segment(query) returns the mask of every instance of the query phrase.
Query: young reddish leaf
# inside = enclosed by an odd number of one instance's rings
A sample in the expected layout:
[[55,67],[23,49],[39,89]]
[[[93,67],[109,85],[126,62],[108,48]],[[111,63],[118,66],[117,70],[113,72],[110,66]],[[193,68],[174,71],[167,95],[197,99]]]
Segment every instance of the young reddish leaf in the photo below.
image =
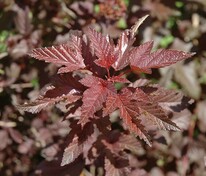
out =
[[82,153],[83,149],[83,144],[80,144],[79,146],[78,142],[78,138],[76,135],[73,139],[73,140],[69,145],[67,148],[65,148],[61,164],[61,166],[63,166],[71,163],[76,160],[81,153]]
[[123,32],[120,36],[118,40],[118,43],[116,47],[115,48],[115,55],[117,58],[117,59],[113,65],[112,65],[115,70],[120,70],[127,66],[129,64],[129,60],[128,58],[129,54],[129,50],[132,45],[134,41],[134,38],[130,38],[130,34],[129,30],[127,30]]
[[[120,116],[127,127],[131,132],[133,132],[146,142],[150,147],[151,145],[147,133],[143,126],[141,124],[139,119],[137,122],[137,118],[140,114],[139,113],[139,109],[136,103],[131,101],[133,96],[131,92],[127,89],[124,89],[122,93],[119,95],[111,94],[111,95],[107,97],[106,104],[106,108],[103,109],[103,115],[105,115],[109,114],[118,108],[120,111]],[[136,118],[136,124],[133,122]]]
[[85,35],[83,36],[82,49],[82,55],[84,59],[84,62],[86,66],[90,71],[96,75],[98,75],[100,77],[104,77],[106,72],[106,69],[97,65],[94,61],[95,61],[96,57],[94,53],[94,49],[92,47],[90,42],[88,38],[87,39]]
[[[130,132],[134,133],[134,134],[139,136],[140,139],[142,139],[151,147],[152,145],[150,141],[149,136],[146,131],[144,126],[141,124],[141,120],[137,119],[137,115],[132,114],[132,113],[130,112],[135,110],[133,109],[132,108],[127,106],[127,108],[121,108],[120,111],[120,116],[123,120],[123,121],[128,129],[130,130]],[[134,106],[133,108],[135,108]]]
[[106,148],[110,150],[110,152],[114,154],[115,155],[119,155],[117,154],[125,150],[129,150],[136,153],[138,149],[139,146],[140,148],[140,144],[134,136],[129,134],[122,134],[118,131],[111,131],[109,135],[109,140],[102,140],[102,142]]
[[82,111],[82,115],[81,119],[79,123],[80,123],[83,125],[88,122],[90,117],[93,117],[94,113],[99,110],[103,107],[103,104],[106,100],[107,95],[115,92],[116,91],[114,87],[111,83],[104,83],[102,79],[102,82],[100,82],[92,87],[91,87],[88,89],[83,93],[83,97],[82,102],[83,100]]
[[46,91],[45,96],[51,98],[56,96],[60,96],[60,95],[69,93],[71,90],[75,90],[77,92],[75,93],[80,93],[85,90],[83,85],[79,83],[79,78],[72,75],[72,73],[68,73],[66,74],[59,74],[52,78],[52,84],[54,88],[50,90]]
[[[136,47],[132,46],[135,40],[135,35],[141,23],[148,17],[144,16],[129,30],[123,32],[117,42],[116,46],[110,41],[108,36],[104,36],[94,30],[89,28],[85,35],[70,35],[70,39],[67,44],[54,47],[44,48],[39,48],[32,51],[30,55],[39,59],[56,64],[60,64],[66,66],[59,69],[58,73],[72,72],[71,73],[59,74],[57,81],[50,89],[45,91],[42,97],[41,97],[29,105],[23,105],[21,109],[31,112],[37,112],[46,107],[54,104],[60,101],[65,101],[67,104],[68,112],[66,116],[70,122],[70,131],[68,137],[69,146],[65,149],[63,159],[61,165],[65,165],[75,161],[81,155],[89,166],[92,162],[96,164],[95,160],[105,160],[105,175],[128,175],[129,166],[128,153],[124,150],[129,150],[133,152],[137,152],[138,144],[135,137],[127,134],[129,129],[129,131],[145,141],[150,147],[151,145],[146,129],[148,130],[147,126],[147,122],[151,122],[156,125],[161,129],[170,130],[179,130],[178,126],[168,118],[166,110],[174,111],[172,105],[178,106],[183,104],[183,99],[181,94],[172,91],[168,91],[156,85],[151,86],[149,81],[140,79],[128,85],[126,83],[130,83],[126,78],[122,77],[120,70],[125,68],[125,73],[131,69],[126,70],[128,65],[135,71],[140,72],[151,73],[151,68],[158,68],[170,65],[193,55],[193,53],[186,53],[181,51],[169,50],[158,50],[152,53],[153,42],[148,42]],[[123,123],[123,128],[116,136],[108,116],[117,109],[119,110],[119,115]],[[115,82],[125,83],[124,87],[118,92],[114,86]]]
[[[58,73],[72,72],[72,71],[80,69],[85,67],[85,65],[83,61],[84,60],[82,56],[81,50],[81,46],[79,43],[80,42],[77,38],[76,42],[78,43],[76,43],[73,42],[73,45],[69,44],[64,44],[57,46],[48,47],[44,48],[39,48],[32,50],[30,54],[28,54],[32,57],[34,57],[37,59],[42,60],[56,64],[60,64],[66,66],[59,69]],[[76,47],[79,46],[79,48],[77,51]]]
[[98,82],[99,84],[101,80],[104,81],[100,78],[96,77],[92,75],[89,75],[79,81],[80,83],[87,87],[91,87],[98,84]]
[[135,36],[139,27],[142,23],[148,16],[149,15],[145,15],[136,22],[134,26],[129,30],[123,31],[118,40],[118,43],[116,47],[115,48],[115,54],[117,58],[116,62],[112,65],[115,70],[120,70],[126,67],[129,63],[129,59],[130,51],[132,48],[132,44],[133,44],[135,40]]
[[31,20],[30,15],[29,16],[30,10],[28,6],[27,6],[24,8],[23,8],[19,6],[18,7],[16,3],[13,9],[16,13],[15,17],[14,15],[14,20],[17,30],[18,28],[19,33],[25,36],[29,35],[30,34],[31,34],[33,28]]
[[[149,42],[147,42],[139,46],[140,47],[133,48],[131,52],[130,53],[129,59],[130,61],[130,65],[132,69],[141,73],[141,72],[150,73],[151,73],[151,68],[147,67],[147,61],[148,62],[150,58],[150,53],[153,46],[153,41]],[[141,67],[142,64],[145,64],[146,66],[146,67]]]
[[[139,72],[151,73],[151,68],[159,68],[171,65],[177,62],[188,58],[194,55],[194,53],[187,53],[182,51],[170,50],[160,49],[150,54],[149,51],[150,51],[152,46],[152,42],[148,42],[144,44],[139,46],[139,47],[132,50],[130,57],[130,65],[133,70]],[[136,53],[141,53],[140,55]],[[143,53],[140,52],[143,51]]]
[[155,52],[152,53],[149,62],[147,63],[147,67],[152,68],[159,68],[171,65],[177,62],[188,58],[193,56],[196,53],[188,53],[181,51],[167,49],[160,49]]
[[88,28],[87,33],[87,35],[91,42],[94,49],[95,49],[95,53],[98,58],[99,59],[95,61],[96,64],[100,66],[105,68],[109,68],[115,61],[116,59],[113,53],[114,48],[113,45],[110,44],[109,40],[110,39],[105,36],[102,36],[102,34],[94,30],[95,29]]
[[110,114],[116,110],[117,108],[118,110],[118,105],[120,100],[118,96],[119,95],[114,94],[116,95],[112,95],[112,94],[108,96],[106,100],[106,106],[107,107],[103,108],[103,116],[109,115]]
[[136,88],[134,94],[133,95],[133,99],[138,101],[145,102],[151,102],[151,101],[150,97],[139,88]]

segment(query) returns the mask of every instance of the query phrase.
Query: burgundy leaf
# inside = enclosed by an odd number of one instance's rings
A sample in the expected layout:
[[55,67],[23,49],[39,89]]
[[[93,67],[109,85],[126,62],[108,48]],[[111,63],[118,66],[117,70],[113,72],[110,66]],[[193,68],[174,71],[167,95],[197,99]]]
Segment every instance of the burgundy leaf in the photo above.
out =
[[[59,69],[58,73],[72,72],[72,71],[80,69],[85,67],[85,65],[83,61],[84,60],[82,56],[81,49],[81,45],[79,44],[80,40],[78,37],[75,42],[71,42],[74,44],[72,46],[69,42],[69,44],[64,44],[57,46],[48,47],[44,48],[39,48],[32,50],[30,54],[28,54],[32,57],[35,57],[36,59],[43,60],[47,62],[51,62],[56,64],[60,64],[66,66]],[[79,46],[79,47],[77,50],[76,47]]]
[[94,49],[95,49],[95,53],[98,58],[99,59],[95,61],[96,64],[100,66],[105,68],[109,68],[115,61],[116,59],[113,53],[114,47],[110,44],[109,39],[108,37],[104,36],[102,36],[102,34],[94,30],[95,29],[88,28],[87,33],[88,36],[91,42]]
[[55,160],[49,161],[42,161],[35,169],[35,173],[37,174],[33,174],[31,175],[48,176],[67,176],[65,175],[70,176],[81,175],[81,173],[84,167],[84,163],[81,157],[78,158],[72,163],[71,164],[60,167],[61,161],[61,157],[59,154],[56,158],[55,156]]
[[87,87],[91,87],[95,85],[96,85],[102,81],[104,81],[102,79],[91,75],[89,75],[79,81],[80,83]]
[[[147,42],[139,46],[140,47],[133,48],[131,52],[130,53],[130,64],[132,68],[136,71],[140,72],[151,73],[151,71],[150,67],[148,67],[147,68],[147,63],[150,58],[150,53],[153,46],[153,41],[149,41],[151,42]],[[142,67],[140,66],[144,64],[145,62],[146,66],[146,67]]]
[[130,57],[130,65],[133,70],[139,72],[151,73],[151,68],[159,68],[171,65],[177,62],[188,58],[194,55],[194,53],[187,53],[182,51],[170,50],[160,49],[150,54],[150,52],[152,48],[152,42],[148,42],[144,44],[139,46],[139,47],[132,50]]
[[116,61],[113,65],[113,68],[116,70],[120,70],[127,66],[129,63],[129,59],[130,51],[132,48],[132,44],[133,44],[135,40],[135,36],[139,27],[148,16],[149,15],[145,15],[136,22],[134,26],[129,30],[123,31],[118,40],[118,43],[116,47],[115,48],[115,54],[118,59]]
[[141,119],[147,118],[151,121],[155,123],[160,129],[168,130],[172,130],[179,131],[180,129],[176,124],[169,119],[165,113],[165,111],[159,106],[155,103],[149,103],[139,102],[139,106],[141,114]]
[[94,49],[92,47],[90,42],[88,38],[85,37],[87,36],[83,36],[84,38],[83,37],[82,48],[82,55],[84,59],[84,62],[87,68],[92,72],[97,75],[101,77],[104,77],[105,73],[106,73],[106,69],[97,65],[94,61],[96,60],[96,57],[94,53]]
[[120,36],[118,40],[118,43],[116,47],[115,48],[115,54],[118,59],[117,58],[116,62],[112,65],[115,70],[120,70],[127,66],[129,64],[129,60],[128,58],[129,54],[129,50],[134,41],[134,38],[129,38],[130,33],[127,29],[127,31],[124,31]]
[[0,147],[0,151],[4,150],[9,144],[10,142],[9,136],[6,130],[0,130],[0,136],[1,140]]
[[107,95],[115,92],[116,91],[113,85],[109,83],[107,85],[103,85],[103,83],[99,82],[99,83],[88,89],[83,93],[83,97],[82,102],[83,100],[82,111],[82,115],[81,119],[79,123],[80,123],[83,125],[88,122],[89,118],[92,117],[93,117],[94,113],[99,110],[103,107],[103,104],[106,100]]
[[134,93],[133,96],[134,100],[140,101],[143,102],[151,102],[151,101],[150,97],[139,88],[136,88]]
[[149,95],[151,96],[151,97],[154,102],[158,102],[162,107],[169,106],[174,106],[180,104],[181,104],[183,98],[183,94],[180,92],[173,90],[166,90],[165,88],[159,87],[158,88],[158,89]]
[[52,86],[48,87],[46,87],[46,90],[40,90],[43,92],[43,96],[47,98],[52,98],[63,95],[64,93],[65,95],[67,94],[71,91],[73,90],[75,94],[79,94],[83,91],[85,90],[83,86],[79,83],[79,79],[75,77],[73,77],[71,73],[66,73],[68,74],[59,74],[52,78]]
[[140,26],[146,19],[149,15],[146,15],[142,17],[138,19],[139,20],[135,23],[136,24],[132,26],[130,30],[131,36],[134,37],[138,31],[138,29]]
[[177,62],[188,58],[193,56],[196,53],[188,53],[181,51],[165,49],[160,49],[150,55],[152,56],[147,64],[148,67],[153,68],[159,68],[171,65]]
[[137,135],[142,139],[149,145],[151,146],[151,144],[148,138],[146,131],[142,125],[141,124],[139,119],[137,123],[132,122],[140,115],[138,105],[131,101],[133,98],[133,94],[128,89],[124,89],[122,93],[119,95],[113,95],[113,94],[107,97],[106,106],[107,107],[103,109],[103,115],[105,115],[109,114],[118,108],[120,111],[120,116],[123,120],[123,121],[129,130]]
[[[130,156],[138,152],[139,144],[136,138],[137,136],[151,146],[150,137],[148,134],[154,125],[165,130],[179,130],[179,126],[170,119],[170,115],[176,110],[185,108],[188,100],[179,92],[171,90],[167,90],[144,79],[139,79],[135,81],[135,76],[129,78],[125,77],[132,71],[140,73],[151,73],[153,68],[159,68],[170,65],[187,58],[194,54],[181,51],[160,49],[152,53],[153,41],[150,41],[137,47],[133,46],[136,34],[140,25],[147,17],[147,15],[139,19],[131,29],[125,30],[117,40],[117,44],[110,40],[109,36],[105,36],[91,28],[87,29],[86,34],[76,32],[70,35],[68,42],[62,45],[45,48],[38,48],[33,50],[30,55],[35,58],[63,66],[58,71],[58,77],[53,79],[54,83],[50,86],[47,86],[39,98],[31,103],[20,106],[18,108],[25,111],[35,113],[49,106],[63,101],[65,105],[64,111],[67,111],[65,119],[69,124],[69,133],[66,138],[67,146],[64,152],[61,165],[71,165],[77,161],[84,161],[89,168],[91,164],[94,164],[95,168],[102,167],[101,164],[105,164],[104,170],[106,175],[116,176],[129,175],[130,171],[129,162],[132,161]],[[55,131],[57,127],[48,130],[43,126],[43,120],[39,127],[38,138],[46,144],[50,144],[57,137]],[[23,151],[19,147],[19,152],[27,154],[32,149],[34,142],[27,143],[23,141]],[[17,142],[21,143],[23,139],[18,136],[18,132],[13,131],[9,129],[10,136]],[[47,159],[54,158],[57,151],[51,149],[45,150],[45,155]],[[9,141],[5,140],[2,146],[3,150],[9,143]],[[2,136],[9,137],[7,131],[2,131]],[[122,83],[121,88],[115,88],[116,83]],[[117,121],[119,116],[121,120],[120,124]],[[116,124],[123,126],[119,128]],[[80,170],[84,167],[82,163]],[[129,80],[134,81],[132,84]],[[54,139],[51,135],[55,135]],[[115,118],[115,124],[113,123]]]
[[134,88],[146,86],[150,83],[150,81],[146,79],[139,79],[129,85],[129,87],[134,87]]

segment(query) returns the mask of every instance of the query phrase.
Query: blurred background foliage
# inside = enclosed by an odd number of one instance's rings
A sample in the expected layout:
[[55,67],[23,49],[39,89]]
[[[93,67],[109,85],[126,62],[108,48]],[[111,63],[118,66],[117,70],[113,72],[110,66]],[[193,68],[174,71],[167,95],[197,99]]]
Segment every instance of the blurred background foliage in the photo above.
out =
[[[141,175],[173,176],[186,175],[202,176],[206,175],[205,165],[206,161],[206,43],[206,0],[175,0],[171,1],[165,0],[89,0],[85,1],[79,0],[43,0],[0,0],[0,141],[0,176],[16,176],[41,175],[40,169],[44,175],[98,175],[97,168],[86,167],[80,174],[78,170],[79,163],[75,163],[71,166],[58,167],[65,138],[69,131],[68,122],[62,120],[62,111],[57,107],[49,108],[36,115],[17,111],[15,105],[35,99],[41,93],[41,89],[52,80],[52,76],[56,73],[58,67],[28,57],[27,53],[33,48],[64,43],[69,39],[69,30],[83,30],[89,26],[110,35],[115,41],[121,31],[132,26],[139,18],[146,14],[151,15],[140,28],[135,45],[152,40],[155,44],[154,50],[160,48],[170,48],[197,53],[194,57],[188,60],[166,68],[155,70],[152,75],[140,75],[144,77],[149,78],[170,89],[179,89],[196,101],[177,119],[183,132],[174,132],[160,131],[154,135],[154,147],[150,148],[143,143],[138,154],[134,158],[134,167],[143,169]],[[163,136],[168,144],[157,143]],[[71,167],[76,168],[77,172],[73,173],[68,172]]]

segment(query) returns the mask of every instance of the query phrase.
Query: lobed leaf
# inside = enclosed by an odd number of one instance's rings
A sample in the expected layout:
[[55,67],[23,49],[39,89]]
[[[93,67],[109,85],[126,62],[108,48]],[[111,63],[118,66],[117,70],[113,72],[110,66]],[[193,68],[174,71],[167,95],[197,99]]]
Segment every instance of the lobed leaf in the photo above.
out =
[[[133,94],[127,89],[123,89],[122,93],[119,95],[111,94],[113,95],[108,96],[106,102],[106,106],[103,110],[103,115],[105,115],[109,114],[115,110],[118,109],[120,110],[120,116],[126,125],[129,130],[137,135],[142,139],[149,145],[151,146],[151,144],[150,142],[146,131],[142,125],[140,120],[139,120],[136,118],[140,115],[139,110],[139,109],[136,103],[131,101],[133,98]],[[136,123],[133,122],[135,121]]]
[[92,75],[89,75],[79,81],[80,83],[87,87],[91,87],[95,85],[96,85],[102,81],[100,80],[104,81],[100,78],[96,77]]
[[168,49],[160,49],[155,52],[152,53],[149,62],[147,64],[148,67],[153,68],[159,68],[171,65],[177,62],[188,58],[193,56],[196,53],[189,53],[181,51],[174,50]]
[[165,113],[165,112],[159,105],[154,102],[153,103],[151,102],[149,103],[139,102],[139,106],[141,114],[141,117],[139,118],[147,118],[153,122],[161,129],[168,130],[172,130],[179,131],[180,129],[175,123],[171,121]]
[[171,65],[177,62],[188,58],[194,55],[194,53],[188,53],[181,51],[165,49],[160,49],[152,53],[150,53],[152,48],[153,42],[148,42],[144,44],[143,44],[136,48],[131,51],[130,58],[130,65],[133,70],[138,72],[151,73],[151,68],[160,68]]
[[95,53],[98,58],[99,59],[95,61],[96,64],[100,66],[105,68],[109,68],[115,61],[116,59],[113,53],[114,48],[113,45],[110,44],[109,39],[108,37],[104,36],[100,33],[94,30],[95,29],[88,28],[87,32],[86,33],[92,44],[92,46],[95,50]]
[[[88,89],[83,93],[83,97],[82,102],[83,100],[82,111],[82,115],[81,119],[79,123],[80,123],[83,125],[88,122],[90,117],[93,117],[94,113],[99,110],[103,107],[103,104],[106,100],[107,95],[108,95],[115,92],[116,91],[114,87],[111,83],[107,83],[102,80],[102,82],[100,82],[92,87],[91,87]],[[104,84],[105,82],[105,86]]]
[[123,31],[118,40],[117,46],[115,48],[115,55],[117,58],[117,59],[113,65],[112,65],[115,70],[120,70],[127,66],[129,64],[129,60],[128,58],[129,54],[129,50],[132,45],[134,41],[134,38],[130,38],[129,35],[130,35],[129,31]]
[[138,47],[133,48],[131,52],[130,53],[129,59],[131,68],[136,71],[140,72],[151,73],[151,68],[147,66],[147,64],[150,58],[150,53],[152,49],[153,45],[153,41],[149,41],[151,42],[147,42],[143,44]]
[[148,16],[149,15],[145,15],[136,22],[134,26],[132,26],[130,30],[123,31],[118,40],[117,46],[115,48],[115,54],[117,58],[117,59],[113,65],[112,65],[115,70],[120,70],[126,67],[129,63],[130,50],[132,49],[132,46],[135,40],[135,36],[139,27]]
[[[50,62],[56,64],[64,65],[65,67],[60,68],[58,72],[59,73],[71,72],[75,70],[81,69],[85,67],[84,60],[82,56],[81,49],[80,38],[76,37],[76,41],[72,42],[73,45],[70,44],[70,43],[57,46],[48,47],[42,48],[38,48],[31,51],[30,56],[40,60],[44,60],[46,62]],[[78,50],[77,48],[78,46]]]

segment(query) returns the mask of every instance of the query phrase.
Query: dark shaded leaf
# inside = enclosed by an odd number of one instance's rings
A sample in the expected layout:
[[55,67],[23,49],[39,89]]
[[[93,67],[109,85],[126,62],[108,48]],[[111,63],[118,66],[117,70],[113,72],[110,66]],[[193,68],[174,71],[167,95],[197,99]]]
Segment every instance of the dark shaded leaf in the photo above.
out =
[[71,142],[67,148],[65,148],[62,160],[61,165],[62,166],[72,163],[75,159],[77,159],[80,154],[81,154],[83,149],[83,145],[81,143],[79,146],[78,141],[78,137],[76,137],[78,136],[74,137],[72,142]]

